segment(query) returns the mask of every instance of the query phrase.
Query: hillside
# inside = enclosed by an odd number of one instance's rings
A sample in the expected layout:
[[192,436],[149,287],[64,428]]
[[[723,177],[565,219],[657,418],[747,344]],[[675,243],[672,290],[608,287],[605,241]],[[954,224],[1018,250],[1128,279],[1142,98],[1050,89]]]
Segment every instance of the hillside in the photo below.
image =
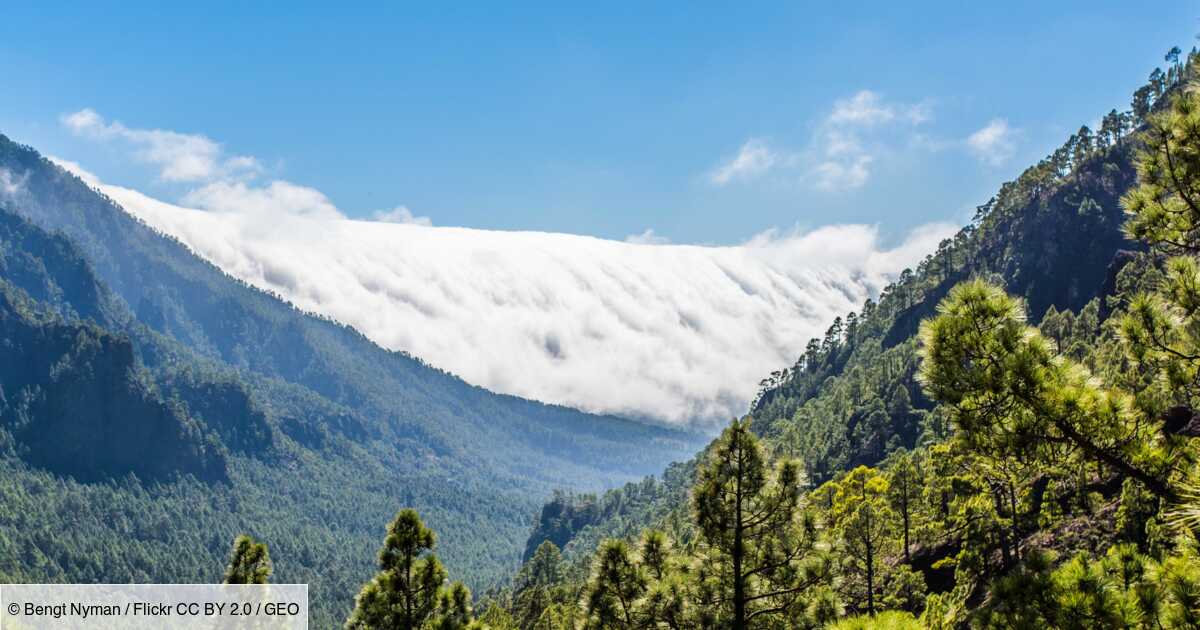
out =
[[[859,464],[874,465],[899,448],[911,449],[945,434],[945,419],[931,414],[935,406],[917,383],[917,329],[921,320],[933,314],[939,302],[957,282],[976,276],[989,277],[1026,300],[1036,322],[1048,309],[1086,311],[1098,319],[1118,270],[1141,245],[1126,238],[1121,229],[1125,216],[1118,199],[1136,180],[1127,128],[1120,139],[1108,139],[1064,164],[1052,164],[1049,158],[1002,187],[996,196],[980,207],[973,221],[923,260],[916,270],[904,270],[898,280],[884,289],[878,300],[868,300],[860,311],[835,320],[822,339],[813,339],[796,363],[765,378],[749,411],[754,428],[776,454],[799,458],[814,485]],[[660,481],[648,478],[642,485],[679,500],[685,498],[689,477],[671,474]],[[576,531],[587,522],[609,532],[639,530],[652,522],[623,516],[615,530],[600,510],[596,518],[578,520]],[[614,503],[611,498],[583,496],[574,509],[592,513],[585,505]],[[543,535],[536,531],[527,545],[527,554],[541,542]],[[583,548],[593,548],[598,541],[593,534]],[[1077,134],[1063,146],[1072,147],[1079,142]],[[573,508],[550,508],[552,515]],[[629,487],[609,493],[625,494]],[[571,503],[566,496],[555,501]]]
[[1132,111],[1109,113],[1096,133],[1086,127],[980,207],[974,221],[859,311],[838,319],[793,365],[766,378],[744,422],[736,422],[691,463],[675,465],[663,476],[599,495],[557,496],[543,508],[525,552],[529,562],[483,617],[499,627],[518,627],[534,618],[554,629],[587,619],[588,627],[624,627],[620,612],[675,627],[740,619],[739,627],[771,627],[766,620],[786,618],[797,627],[822,627],[845,615],[894,610],[884,627],[1190,627],[1200,621],[1196,575],[1194,445],[1194,316],[1194,223],[1200,214],[1189,193],[1196,171],[1195,96],[1179,88],[1195,77],[1196,51],[1180,62],[1167,67],[1135,92]]
[[454,549],[445,556],[454,576],[484,586],[516,565],[532,511],[552,488],[594,489],[636,478],[695,452],[695,435],[490,393],[401,353],[384,351],[352,329],[299,312],[285,302],[234,280],[171,239],[160,235],[32,150],[0,137],[0,166],[23,184],[0,199],[0,343],[7,347],[1,367],[3,502],[8,517],[0,526],[0,546],[21,551],[3,555],[0,573],[8,580],[209,582],[220,569],[232,536],[247,531],[285,552],[276,568],[280,579],[310,583],[319,620],[341,619],[368,571],[378,534],[401,506],[417,506]]

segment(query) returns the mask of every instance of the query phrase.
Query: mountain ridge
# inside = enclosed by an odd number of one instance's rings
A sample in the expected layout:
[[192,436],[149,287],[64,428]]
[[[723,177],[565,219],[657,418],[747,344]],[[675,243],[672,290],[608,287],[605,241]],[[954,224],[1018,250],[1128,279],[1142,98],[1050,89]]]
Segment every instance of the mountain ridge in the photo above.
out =
[[[38,548],[39,563],[0,564],[0,576],[25,581],[209,581],[234,535],[251,531],[291,556],[277,565],[281,577],[313,584],[314,618],[327,622],[341,618],[368,571],[377,533],[401,506],[416,506],[458,550],[445,555],[450,568],[476,586],[489,584],[518,562],[530,512],[553,487],[591,489],[640,476],[674,458],[690,456],[700,439],[693,434],[492,393],[405,355],[383,349],[349,327],[314,317],[233,278],[127,213],[32,150],[0,137],[0,168],[18,173],[22,188],[6,194],[0,212],[0,280],[46,315],[20,330],[6,329],[1,340],[50,353],[38,336],[56,326],[101,339],[99,357],[113,357],[110,369],[79,354],[58,354],[70,373],[116,375],[82,397],[17,380],[6,368],[19,369],[16,354],[6,353],[0,428],[1,500],[23,516],[0,526],[0,543]],[[57,405],[74,399],[99,410],[125,380],[194,438],[175,449],[138,448],[138,440],[100,443],[109,465],[70,469],[58,442],[39,443],[21,429],[41,408],[21,402],[42,397]],[[45,511],[67,503],[89,527],[69,537],[47,536],[43,530],[57,521]],[[83,435],[86,415],[69,410],[49,434]],[[202,474],[181,455],[190,449],[205,453],[215,472]],[[149,411],[126,408],[116,415],[134,427],[150,421]],[[35,491],[54,478],[61,480],[49,500]],[[194,550],[169,561],[164,555],[181,546]],[[154,523],[176,523],[170,532],[155,533]],[[124,514],[116,521],[102,515],[111,508]]]

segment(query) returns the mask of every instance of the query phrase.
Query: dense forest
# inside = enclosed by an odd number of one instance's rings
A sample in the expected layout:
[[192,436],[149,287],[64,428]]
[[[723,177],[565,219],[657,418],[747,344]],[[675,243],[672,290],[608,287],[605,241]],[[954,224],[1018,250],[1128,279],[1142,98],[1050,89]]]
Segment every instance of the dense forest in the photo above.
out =
[[0,193],[0,582],[211,582],[231,539],[250,533],[277,553],[277,578],[309,584],[316,627],[338,626],[352,608],[354,593],[371,572],[372,547],[382,528],[401,506],[415,507],[445,537],[447,566],[477,590],[501,582],[518,567],[533,513],[554,488],[592,491],[642,477],[675,460],[691,457],[704,443],[697,435],[490,393],[404,354],[385,351],[351,329],[299,311],[279,299],[239,282],[131,216],[107,198],[41,156],[0,136],[0,167],[22,184]]
[[0,203],[0,582],[309,582],[314,627],[462,630],[925,628],[1200,628],[1200,84],[1200,53],[1173,48],[1124,111],[1110,111],[1095,131],[1085,126],[980,207],[973,221],[858,311],[839,318],[789,367],[770,374],[748,411],[694,457],[654,472],[702,447],[693,435],[492,394],[234,280],[33,151],[0,136],[0,167],[21,181]]
[[472,599],[460,583],[449,583],[435,552],[435,538],[415,512],[401,512],[392,523],[379,556],[379,573],[361,590],[347,628],[614,628],[1200,628],[1200,272],[1200,88],[1194,88],[1200,55],[1175,50],[1134,96],[1131,110],[1105,115],[1100,131],[1083,127],[1059,149],[1000,190],[962,231],[858,312],[837,321],[792,367],[770,375],[748,415],[735,421],[694,460],[602,495],[558,493],[543,508],[526,547],[526,562],[508,585]]

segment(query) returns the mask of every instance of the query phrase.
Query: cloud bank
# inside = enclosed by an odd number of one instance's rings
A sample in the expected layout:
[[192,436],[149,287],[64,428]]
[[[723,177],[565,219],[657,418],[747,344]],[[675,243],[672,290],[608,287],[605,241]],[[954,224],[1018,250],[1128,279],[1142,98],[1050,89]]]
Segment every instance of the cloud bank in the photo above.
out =
[[[133,157],[158,167],[160,179],[188,184],[178,203],[166,203],[129,188],[105,184],[72,161],[54,160],[153,226],[177,238],[233,276],[283,296],[299,307],[351,325],[385,348],[405,351],[488,389],[594,411],[711,428],[745,411],[763,376],[794,361],[810,338],[821,335],[834,317],[858,308],[904,268],[912,266],[955,229],[942,223],[915,230],[898,247],[884,247],[874,226],[834,225],[805,232],[768,230],[737,246],[676,245],[649,229],[618,242],[579,235],[440,227],[402,205],[370,214],[373,220],[349,220],[321,190],[282,180],[262,181],[257,158],[229,155],[206,136],[126,127],[87,109],[62,117],[64,127],[94,141],[126,143]],[[827,154],[847,160],[841,179],[864,178],[869,156],[859,147],[856,129],[905,121],[913,125],[925,114],[918,108],[887,103],[864,91],[835,105],[829,126]],[[717,178],[730,180],[748,178],[792,160],[752,140]],[[0,173],[0,187],[6,190],[20,184],[10,174]]]
[[806,232],[766,232],[741,245],[723,247],[622,242],[568,234],[493,231],[351,220],[314,211],[312,197],[296,195],[297,212],[275,212],[271,203],[237,212],[218,203],[219,212],[187,208],[155,200],[135,190],[96,183],[133,214],[179,239],[226,271],[256,286],[278,292],[298,306],[350,324],[384,347],[405,351],[489,389],[600,412],[711,427],[745,411],[763,375],[794,361],[809,338],[820,334],[834,317],[857,308],[903,268],[914,264],[954,230],[950,225],[933,225],[915,231],[897,248],[883,248],[876,228],[860,225],[829,226]]

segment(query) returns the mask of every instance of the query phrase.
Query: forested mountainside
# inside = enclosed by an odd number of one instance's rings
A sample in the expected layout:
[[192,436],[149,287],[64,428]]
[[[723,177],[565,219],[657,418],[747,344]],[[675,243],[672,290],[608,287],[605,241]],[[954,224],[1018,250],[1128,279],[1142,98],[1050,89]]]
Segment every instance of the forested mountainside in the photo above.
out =
[[239,282],[122,211],[118,206],[33,151],[0,136],[0,167],[21,184],[0,198],[0,422],[0,581],[201,582],[214,580],[233,536],[251,532],[279,553],[278,578],[310,584],[316,618],[322,627],[341,622],[370,569],[376,539],[400,507],[417,507],[453,547],[445,557],[455,576],[482,587],[516,567],[532,514],[553,488],[596,489],[642,476],[694,453],[701,443],[695,435],[487,392],[402,353],[384,351],[350,328],[300,312],[280,300]]
[[526,548],[527,562],[508,588],[493,594],[476,609],[488,626],[502,628],[817,628],[919,627],[1200,628],[1200,472],[1196,466],[1200,419],[1196,411],[1200,198],[1200,95],[1193,89],[1199,56],[1174,50],[1134,96],[1130,111],[1108,113],[1096,132],[1084,126],[1056,151],[1001,188],[969,225],[860,310],[837,320],[791,367],[771,374],[750,410],[692,462],[672,466],[664,476],[598,495],[557,495],[544,507]]

